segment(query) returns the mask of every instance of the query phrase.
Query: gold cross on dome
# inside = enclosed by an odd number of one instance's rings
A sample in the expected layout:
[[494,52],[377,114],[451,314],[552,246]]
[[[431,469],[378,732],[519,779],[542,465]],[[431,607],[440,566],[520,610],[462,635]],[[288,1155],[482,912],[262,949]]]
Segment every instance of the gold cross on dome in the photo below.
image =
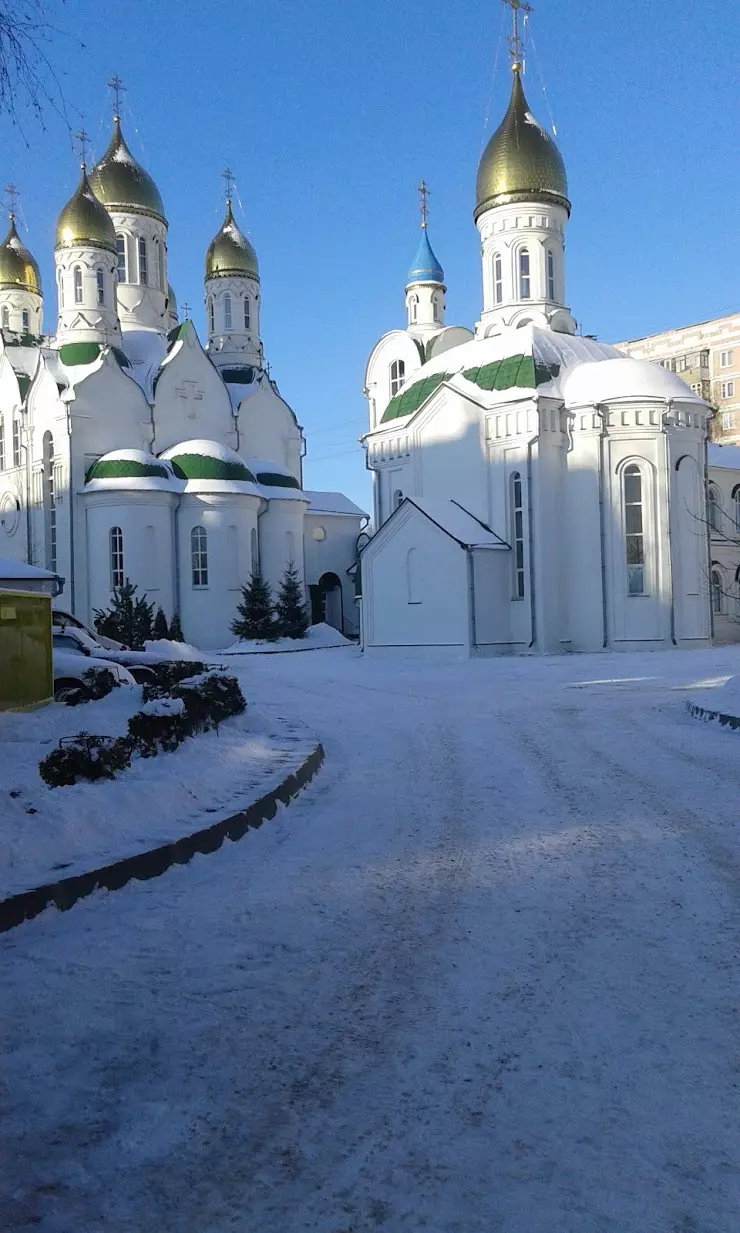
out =
[[420,210],[422,221],[421,225],[422,229],[427,229],[428,209],[428,199],[430,192],[423,178],[417,188],[420,198]]
[[86,160],[87,148],[89,141],[89,137],[84,128],[74,134],[74,138],[79,144],[81,167],[86,168]]
[[235,178],[229,167],[227,166],[222,173],[222,177],[225,183],[225,193],[227,202],[231,202],[235,182]]
[[191,307],[187,302],[183,302],[182,309],[184,315],[184,319],[189,319]]
[[126,91],[122,81],[116,73],[107,83],[108,87],[112,90],[114,97],[114,119],[120,119],[120,111],[121,95]]
[[511,8],[513,21],[512,34],[509,40],[509,46],[515,66],[520,66],[523,58],[524,49],[519,27],[519,13],[521,12],[527,15],[533,11],[532,6],[524,0],[501,0],[505,5]]
[[5,191],[8,199],[9,215],[11,219],[15,218],[16,209],[20,195],[15,185],[11,182],[6,187]]

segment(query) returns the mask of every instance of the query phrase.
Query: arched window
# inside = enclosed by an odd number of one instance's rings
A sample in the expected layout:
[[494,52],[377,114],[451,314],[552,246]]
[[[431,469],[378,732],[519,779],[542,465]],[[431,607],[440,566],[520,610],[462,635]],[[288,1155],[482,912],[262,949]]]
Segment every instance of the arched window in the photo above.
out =
[[244,326],[245,330],[250,330],[250,306],[249,297],[245,295],[244,300]]
[[711,600],[712,612],[716,615],[722,615],[723,611],[723,583],[721,574],[719,570],[713,568],[711,572]]
[[254,577],[259,571],[259,552],[258,535],[257,530],[253,528],[250,535],[251,561],[251,572]]
[[0,321],[3,329],[9,329],[9,310],[7,306],[3,306],[0,317]]
[[117,264],[117,278],[118,282],[123,282],[127,281],[126,259],[126,241],[125,236],[117,233],[116,238]]
[[226,293],[224,296],[224,329],[228,331],[232,330],[232,303],[230,294]]
[[80,266],[75,266],[73,271],[74,291],[74,301],[78,304],[83,302],[83,297],[82,270]]
[[740,484],[733,489],[732,496],[734,507],[734,521],[737,528],[740,529]]
[[405,375],[405,362],[402,360],[395,360],[390,367],[390,393],[391,397],[398,393],[404,383]]
[[56,506],[54,480],[54,451],[52,432],[46,431],[43,436],[42,446],[43,460],[43,500],[45,535],[45,564],[47,569],[56,571],[57,563],[57,543]]
[[138,241],[139,273],[139,283],[146,286],[148,282],[148,268],[147,245],[146,238],[141,236]]
[[5,436],[5,431],[4,420],[0,416],[0,471],[4,471],[6,467]]
[[407,601],[410,604],[418,604],[422,602],[419,587],[419,550],[413,547],[408,550],[406,563]]
[[12,434],[12,460],[14,468],[21,466],[21,421],[19,416],[13,417]]
[[286,561],[288,565],[293,566],[295,565],[295,537],[293,531],[289,530],[285,532],[285,539]]
[[22,312],[22,332],[27,335],[30,331],[30,312],[25,308]]
[[105,303],[105,296],[104,273],[102,267],[97,267],[96,272],[97,304],[102,307]]
[[215,325],[214,302],[211,296],[208,300],[208,310],[209,330],[212,334],[215,329]]
[[164,246],[160,240],[156,239],[157,270],[160,289],[166,294],[167,288],[165,277]]
[[440,301],[438,296],[434,295],[432,298],[433,320],[435,323],[439,323],[441,319],[440,310]]
[[722,501],[720,491],[714,484],[709,484],[707,491],[707,516],[709,525],[712,530],[718,531],[721,529],[722,507]]
[[513,599],[522,600],[525,594],[524,532],[523,513],[523,489],[521,476],[520,472],[513,472],[510,478],[510,510],[511,539],[514,552],[513,561]]
[[110,528],[109,536],[110,558],[111,589],[124,586],[124,550],[122,529],[117,525]]
[[646,592],[644,530],[643,495],[642,476],[638,465],[632,464],[625,468],[623,476],[624,526],[627,576],[627,591],[629,596],[643,596]]
[[416,295],[412,295],[409,300],[410,312],[410,319],[412,323],[417,322],[418,310],[418,298]]
[[58,287],[58,296],[59,308],[60,310],[64,308],[64,280],[62,271],[60,270],[57,277]]
[[207,534],[205,528],[201,526],[195,526],[191,532],[191,546],[192,584],[193,588],[204,588],[208,586],[208,571]]
[[555,264],[553,250],[548,250],[546,256],[547,292],[547,296],[550,301],[555,301]]
[[496,253],[494,257],[493,264],[494,298],[495,305],[503,303],[503,274],[502,257],[500,253]]
[[404,499],[404,495],[402,490],[398,489],[393,492],[392,509],[393,511],[399,508],[402,503]]
[[519,252],[519,298],[523,300],[527,300],[531,298],[531,280],[530,257],[528,248],[522,248]]

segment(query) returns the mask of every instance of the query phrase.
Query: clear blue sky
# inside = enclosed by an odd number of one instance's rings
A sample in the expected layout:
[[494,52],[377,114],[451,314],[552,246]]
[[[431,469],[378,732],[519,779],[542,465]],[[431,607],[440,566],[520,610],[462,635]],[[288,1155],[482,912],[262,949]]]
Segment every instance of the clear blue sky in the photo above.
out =
[[[448,278],[447,321],[472,324],[480,307],[480,266],[472,210],[477,158],[507,104],[510,79],[504,46],[493,74],[504,10],[499,0],[320,0],[242,0],[235,2],[180,0],[67,0],[50,6],[63,33],[49,47],[65,95],[72,131],[83,121],[100,156],[110,136],[110,106],[105,81],[117,71],[128,87],[123,110],[126,139],[158,183],[169,219],[169,272],[181,305],[187,300],[202,332],[202,256],[223,215],[220,170],[229,161],[242,205],[238,219],[257,247],[262,275],[264,340],[273,375],[307,431],[307,485],[341,489],[368,507],[369,487],[357,438],[366,423],[362,384],[367,353],[382,332],[404,323],[403,282],[418,241],[416,184],[423,175],[432,188],[430,236]],[[584,331],[612,341],[732,311],[739,307],[740,136],[737,65],[740,60],[740,5],[710,11],[696,0],[534,0],[526,82],[530,105],[542,123],[554,118],[569,177],[573,212],[568,234],[568,301]],[[45,131],[25,117],[22,136],[1,117],[2,175],[20,187],[27,239],[52,289],[54,220],[78,179],[69,133],[61,119],[47,110]]]

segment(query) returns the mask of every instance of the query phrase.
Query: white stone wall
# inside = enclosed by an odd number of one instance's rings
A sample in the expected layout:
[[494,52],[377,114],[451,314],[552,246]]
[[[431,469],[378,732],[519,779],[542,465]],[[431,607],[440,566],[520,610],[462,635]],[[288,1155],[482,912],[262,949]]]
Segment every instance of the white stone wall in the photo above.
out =
[[[185,640],[205,649],[218,649],[229,645],[235,640],[231,627],[241,595],[241,587],[251,573],[252,530],[257,531],[260,498],[247,494],[190,493],[181,496],[177,517],[180,605],[182,627]],[[206,586],[194,585],[192,551],[192,532],[194,527],[204,527],[207,536],[208,578]]]

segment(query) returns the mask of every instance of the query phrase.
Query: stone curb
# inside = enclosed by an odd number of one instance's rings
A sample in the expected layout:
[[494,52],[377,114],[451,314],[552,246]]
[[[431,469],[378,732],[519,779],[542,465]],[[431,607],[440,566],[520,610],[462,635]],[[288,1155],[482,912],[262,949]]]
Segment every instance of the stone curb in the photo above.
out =
[[266,648],[258,651],[226,651],[220,653],[221,657],[226,658],[233,658],[244,656],[287,654],[315,652],[329,650],[345,649],[349,646],[359,649],[359,643],[349,642],[348,643],[331,646],[315,646],[291,648],[290,649],[282,648],[271,649]]
[[250,829],[255,829],[274,817],[279,803],[287,805],[311,780],[322,765],[325,755],[322,745],[318,744],[300,766],[277,787],[256,801],[246,809],[208,827],[146,852],[122,859],[83,874],[64,878],[0,900],[0,933],[5,932],[36,916],[52,905],[64,912],[97,889],[118,890],[134,879],[144,881],[161,875],[175,864],[186,865],[196,853],[206,854],[218,850],[226,837],[236,842]]
[[734,729],[740,728],[740,717],[727,715],[716,711],[707,709],[689,701],[686,701],[686,708],[690,715],[696,718],[708,721],[716,721],[722,726]]

